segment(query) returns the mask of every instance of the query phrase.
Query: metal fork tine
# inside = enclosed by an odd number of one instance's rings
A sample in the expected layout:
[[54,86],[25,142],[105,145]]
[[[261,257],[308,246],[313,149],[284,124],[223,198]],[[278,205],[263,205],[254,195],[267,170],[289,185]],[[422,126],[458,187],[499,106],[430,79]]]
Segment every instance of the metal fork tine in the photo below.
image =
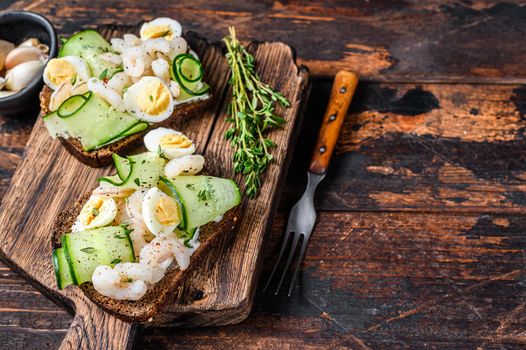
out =
[[265,292],[271,281],[277,269],[282,257],[288,242],[290,235],[293,232],[287,230],[283,238],[282,243],[279,254],[272,271],[270,277],[269,277],[265,286],[263,290],[263,292]]
[[278,294],[282,284],[286,275],[291,262],[294,256],[296,250],[300,235],[297,233],[295,233],[290,249],[289,255],[286,263],[283,269],[283,272],[280,280],[275,292],[275,296],[276,295]]
[[289,298],[291,295],[291,293],[294,286],[295,280],[297,276],[306,248],[308,241],[304,235],[301,248],[297,261],[294,273],[289,287],[288,296]]

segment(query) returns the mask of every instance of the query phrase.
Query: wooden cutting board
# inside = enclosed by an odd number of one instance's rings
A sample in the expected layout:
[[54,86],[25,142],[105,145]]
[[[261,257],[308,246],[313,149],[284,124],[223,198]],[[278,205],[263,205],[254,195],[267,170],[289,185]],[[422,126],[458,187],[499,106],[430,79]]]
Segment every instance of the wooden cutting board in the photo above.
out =
[[[52,140],[44,126],[42,120],[38,119],[30,136],[23,159],[16,171],[0,208],[0,258],[58,304],[63,305],[76,314],[61,348],[120,349],[130,348],[137,325],[126,323],[104,312],[85,297],[78,287],[69,287],[62,291],[57,290],[51,260],[51,230],[58,214],[73,203],[79,196],[96,186],[96,177],[111,173],[113,168],[94,169],[82,164],[68,154],[58,141]],[[307,68],[296,64],[294,50],[284,43],[250,43],[249,48],[256,58],[258,72],[264,81],[283,93],[292,102],[289,109],[278,108],[278,113],[284,116],[288,123],[281,129],[272,132],[272,137],[278,146],[274,151],[275,161],[266,173],[260,195],[256,200],[244,201],[242,218],[235,233],[225,238],[209,255],[207,260],[192,272],[192,277],[178,289],[176,301],[151,320],[147,325],[192,326],[232,324],[243,320],[250,311],[262,260],[262,246],[274,214],[301,123],[302,108],[305,104],[309,90],[309,76]],[[213,104],[204,114],[194,119],[180,124],[177,128],[196,142],[198,152],[205,156],[208,168],[217,176],[232,177],[232,151],[223,136],[229,124],[225,122],[227,104],[230,99],[228,66],[219,44],[210,44],[194,33],[188,33],[187,38],[191,46],[201,57],[206,74],[205,79],[213,88]],[[138,27],[106,26],[98,29],[107,38],[137,31]],[[241,184],[240,177],[235,178]]]

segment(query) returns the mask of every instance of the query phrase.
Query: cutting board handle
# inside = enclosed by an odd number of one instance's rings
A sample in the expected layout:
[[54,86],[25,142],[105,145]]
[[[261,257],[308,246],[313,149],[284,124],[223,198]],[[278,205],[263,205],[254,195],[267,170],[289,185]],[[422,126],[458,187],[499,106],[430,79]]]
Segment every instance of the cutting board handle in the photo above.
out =
[[132,349],[133,343],[138,325],[127,323],[105,312],[90,301],[81,292],[76,295],[75,301],[76,311],[74,319],[60,347],[61,350],[82,349],[98,349],[102,350],[110,349],[121,350]]
[[323,119],[321,128],[318,137],[315,148],[312,155],[309,171],[320,175],[326,173],[342,127],[343,123],[356,88],[358,83],[358,77],[355,73],[348,71],[339,71],[336,75],[334,80],[328,105]]

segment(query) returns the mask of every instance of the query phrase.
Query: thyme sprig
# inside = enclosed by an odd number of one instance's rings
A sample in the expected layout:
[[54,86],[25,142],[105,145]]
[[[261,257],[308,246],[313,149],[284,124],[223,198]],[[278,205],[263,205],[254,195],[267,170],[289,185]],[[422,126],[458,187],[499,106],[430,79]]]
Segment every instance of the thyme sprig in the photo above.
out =
[[290,106],[290,102],[281,93],[274,90],[267,84],[263,83],[255,70],[255,59],[237,39],[234,27],[229,27],[229,35],[223,39],[227,50],[225,55],[231,70],[231,76],[229,82],[232,88],[232,100],[229,105],[229,116],[227,120],[233,124],[226,132],[225,136],[234,149],[234,171],[245,175],[245,194],[250,198],[255,198],[261,186],[261,175],[268,167],[273,158],[271,151],[276,145],[267,135],[271,129],[282,127],[287,121],[275,113],[275,101],[285,108]]

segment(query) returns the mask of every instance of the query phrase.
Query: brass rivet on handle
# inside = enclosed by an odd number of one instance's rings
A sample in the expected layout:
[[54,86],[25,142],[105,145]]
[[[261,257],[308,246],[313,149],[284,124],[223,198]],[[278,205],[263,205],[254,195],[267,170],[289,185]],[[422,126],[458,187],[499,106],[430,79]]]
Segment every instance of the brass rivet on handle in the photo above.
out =
[[330,115],[329,119],[330,121],[334,121],[336,118],[336,114],[331,114],[333,115]]
[[326,152],[326,150],[325,146],[320,147],[320,151],[319,149],[320,153],[322,153]]

